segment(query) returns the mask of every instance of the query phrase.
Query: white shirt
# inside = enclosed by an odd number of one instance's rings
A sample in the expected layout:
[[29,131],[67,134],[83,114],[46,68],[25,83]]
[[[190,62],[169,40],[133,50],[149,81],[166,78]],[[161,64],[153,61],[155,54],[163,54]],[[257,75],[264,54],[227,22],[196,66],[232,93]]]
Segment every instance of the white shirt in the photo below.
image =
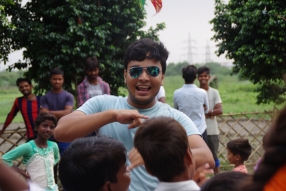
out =
[[[213,109],[217,103],[222,103],[222,101],[219,94],[218,90],[217,90],[213,88],[209,87],[208,91],[207,91],[209,103],[210,109]],[[210,135],[219,135],[219,130],[216,118],[216,116],[213,117],[215,118],[210,118],[206,119],[207,129],[207,134]]]
[[162,97],[165,97],[165,90],[163,86],[161,86],[159,91],[158,94],[157,94],[155,99],[158,100]]
[[[203,134],[206,129],[205,112],[206,114],[209,110],[209,103],[207,93],[205,90],[199,88],[194,84],[184,84],[182,88],[179,89],[174,92],[174,108],[186,114],[194,123],[197,127],[200,133]],[[204,105],[206,106],[206,110],[204,109]]]
[[192,180],[187,180],[189,181],[173,182],[159,182],[158,186],[157,187],[154,191],[200,191],[200,187]]

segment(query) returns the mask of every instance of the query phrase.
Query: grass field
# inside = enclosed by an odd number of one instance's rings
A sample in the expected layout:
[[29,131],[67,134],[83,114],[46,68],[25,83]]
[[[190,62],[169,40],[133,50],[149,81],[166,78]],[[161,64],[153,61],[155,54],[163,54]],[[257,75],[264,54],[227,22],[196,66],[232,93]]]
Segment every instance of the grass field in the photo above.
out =
[[[254,91],[256,87],[251,82],[247,81],[239,81],[236,76],[222,76],[218,78],[218,89],[220,93],[223,104],[223,113],[237,113],[246,111],[250,112],[257,111],[271,110],[276,105],[272,104],[266,105],[268,104],[256,105],[256,95],[257,95]],[[1,87],[0,96],[0,123],[4,123],[6,117],[11,108],[16,97],[22,96],[16,87],[12,87],[4,88]],[[167,103],[173,107],[173,95],[174,91],[183,86],[184,82],[181,76],[166,76],[164,82],[165,92],[166,90]],[[22,116],[19,112],[13,121],[14,122],[23,122]],[[127,90],[121,87],[121,93],[127,94]],[[196,83],[198,86],[198,82],[196,79]],[[276,107],[280,108],[283,106],[278,106]]]
[[[256,97],[257,93],[254,92],[256,87],[249,81],[239,81],[236,76],[222,76],[218,78],[218,88],[223,104],[223,113],[237,113],[247,111],[249,112],[258,111],[270,110],[276,105],[272,104],[266,104],[256,105]],[[175,90],[181,87],[185,83],[181,76],[166,76],[164,82],[165,92],[166,90],[167,103],[173,107],[173,94]],[[198,79],[195,82],[198,87]],[[282,106],[275,106],[281,108]]]

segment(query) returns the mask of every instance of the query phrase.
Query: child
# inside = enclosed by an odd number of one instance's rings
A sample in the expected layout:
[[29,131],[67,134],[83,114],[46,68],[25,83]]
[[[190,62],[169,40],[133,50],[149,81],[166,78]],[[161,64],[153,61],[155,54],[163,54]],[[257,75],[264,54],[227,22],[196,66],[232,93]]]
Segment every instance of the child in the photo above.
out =
[[59,175],[61,182],[66,190],[71,191],[127,191],[131,180],[129,172],[126,168],[126,149],[122,143],[112,138],[103,136],[94,136],[92,137],[80,138],[73,141],[63,154],[63,155],[59,164]]
[[235,166],[235,168],[231,171],[236,171],[246,173],[248,173],[246,166],[244,165],[244,161],[245,161],[249,158],[252,149],[250,144],[249,143],[248,139],[240,139],[242,138],[238,139],[232,140],[227,143],[227,157],[230,164],[234,164]]
[[[47,191],[58,191],[58,187],[55,183],[53,173],[54,175],[53,169],[54,165],[59,161],[59,150],[57,144],[48,140],[53,134],[53,132],[57,124],[57,119],[53,115],[44,113],[43,114],[39,114],[35,121],[35,129],[37,132],[37,139],[33,140],[21,145],[9,152],[8,152],[2,156],[2,160],[6,162],[9,166],[13,166],[14,170],[15,170],[24,177],[29,179]],[[23,164],[25,164],[25,171],[13,165],[12,161],[23,156]]]
[[160,181],[155,191],[180,190],[200,190],[197,184],[192,180],[195,169],[194,158],[190,149],[186,132],[184,128],[174,119],[166,117],[156,117],[149,120],[146,120],[138,129],[135,135],[134,142],[135,147],[141,155],[144,161],[145,167],[148,173],[158,178]]

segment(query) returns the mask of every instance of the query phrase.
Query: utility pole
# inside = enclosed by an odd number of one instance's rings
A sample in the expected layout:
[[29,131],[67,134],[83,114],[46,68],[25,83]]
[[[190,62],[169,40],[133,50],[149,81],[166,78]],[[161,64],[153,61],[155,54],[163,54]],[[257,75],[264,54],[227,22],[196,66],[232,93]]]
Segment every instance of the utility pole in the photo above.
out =
[[193,56],[194,54],[192,50],[195,49],[196,49],[192,44],[192,42],[196,42],[196,41],[191,39],[190,31],[188,35],[188,40],[184,41],[182,42],[186,42],[187,41],[187,47],[186,47],[182,49],[187,49],[187,53],[181,55],[186,55],[187,57],[187,62],[189,62],[189,64],[193,64]]

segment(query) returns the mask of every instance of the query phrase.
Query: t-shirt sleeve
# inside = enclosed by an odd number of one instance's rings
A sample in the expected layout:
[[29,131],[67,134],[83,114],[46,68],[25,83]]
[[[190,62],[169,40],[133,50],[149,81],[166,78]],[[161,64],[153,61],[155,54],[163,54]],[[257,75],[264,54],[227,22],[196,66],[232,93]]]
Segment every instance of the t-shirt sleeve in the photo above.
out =
[[2,156],[2,160],[9,166],[13,166],[13,161],[23,156],[23,157],[29,153],[30,151],[30,147],[28,143],[24,143],[26,144],[23,144],[8,152]]
[[53,146],[54,154],[55,164],[54,165],[58,163],[60,159],[59,149],[57,144],[53,142]]
[[196,134],[201,135],[196,126],[193,122],[188,116],[183,113],[179,111],[177,111],[175,115],[176,115],[175,118],[181,125],[185,128],[187,135],[188,136]]
[[49,107],[46,95],[45,95],[41,97],[41,101],[40,102],[42,107],[48,109],[49,109]]
[[214,92],[215,96],[215,104],[222,103],[222,101],[219,93],[216,89]]
[[68,92],[67,91],[68,95],[67,93],[67,97],[66,101],[65,106],[72,106],[73,108],[74,104],[74,98],[72,94]]
[[82,106],[77,109],[78,111],[82,111],[84,113],[88,115],[89,114],[98,113],[96,112],[101,112],[102,104],[104,104],[106,99],[105,98],[109,95],[100,95],[93,97],[86,101]]
[[157,99],[157,100],[161,98],[161,97],[165,97],[165,90],[163,86],[161,86],[159,91],[156,97]]

